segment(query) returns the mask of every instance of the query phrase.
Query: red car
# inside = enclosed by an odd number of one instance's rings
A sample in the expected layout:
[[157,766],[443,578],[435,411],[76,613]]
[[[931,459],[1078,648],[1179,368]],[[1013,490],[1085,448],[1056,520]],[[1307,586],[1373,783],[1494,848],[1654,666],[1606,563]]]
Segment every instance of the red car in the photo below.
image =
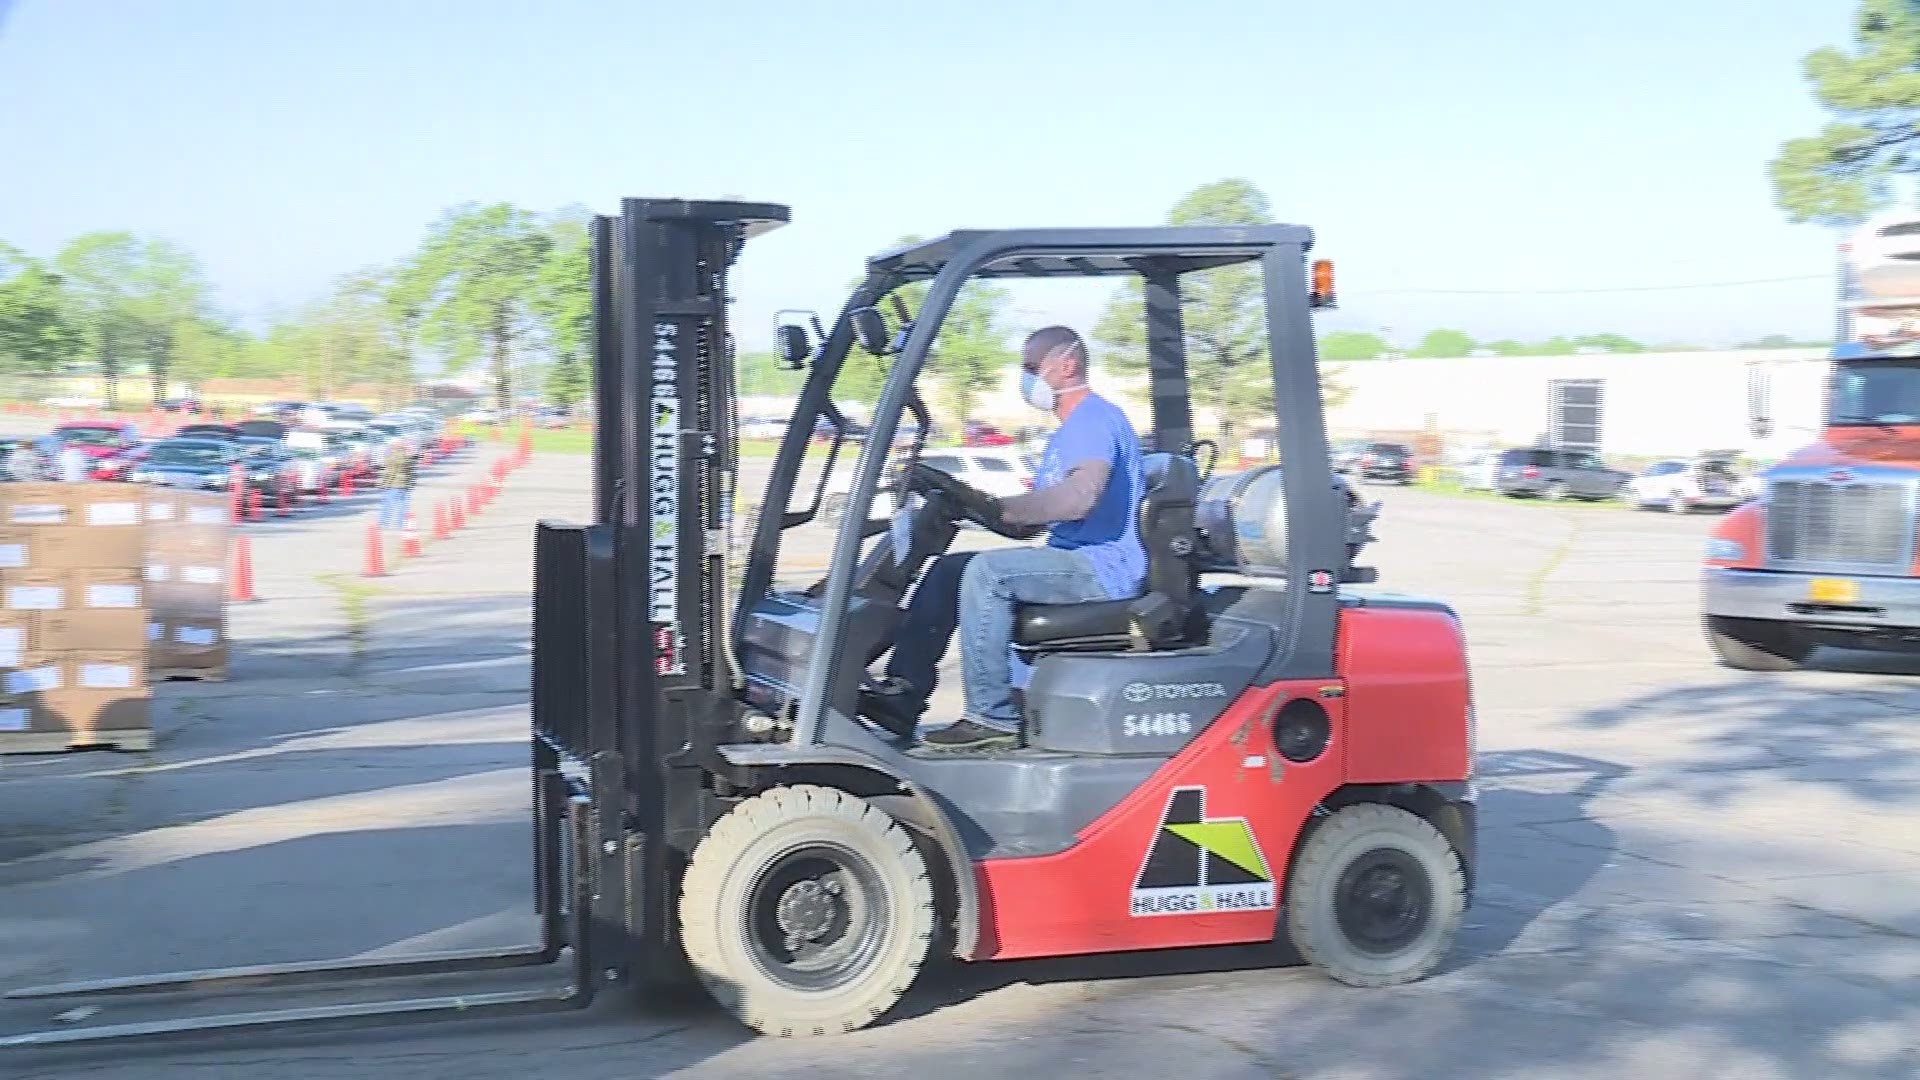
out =
[[967,421],[963,426],[962,445],[968,447],[992,447],[1013,445],[1016,439],[1002,432],[992,425],[982,422]]
[[136,427],[130,423],[111,421],[84,421],[62,424],[52,432],[56,454],[70,445],[79,447],[89,460],[89,473],[97,479],[115,479],[124,468],[108,468],[106,476],[101,474],[103,463],[116,460],[141,445],[142,439]]

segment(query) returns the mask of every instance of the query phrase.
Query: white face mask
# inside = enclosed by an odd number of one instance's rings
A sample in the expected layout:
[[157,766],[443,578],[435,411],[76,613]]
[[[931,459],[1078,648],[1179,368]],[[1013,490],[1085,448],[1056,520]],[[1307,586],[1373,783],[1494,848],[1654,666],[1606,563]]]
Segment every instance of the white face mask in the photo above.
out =
[[1023,398],[1033,407],[1043,412],[1052,412],[1055,401],[1055,393],[1052,387],[1033,372],[1023,371],[1021,375],[1021,390]]

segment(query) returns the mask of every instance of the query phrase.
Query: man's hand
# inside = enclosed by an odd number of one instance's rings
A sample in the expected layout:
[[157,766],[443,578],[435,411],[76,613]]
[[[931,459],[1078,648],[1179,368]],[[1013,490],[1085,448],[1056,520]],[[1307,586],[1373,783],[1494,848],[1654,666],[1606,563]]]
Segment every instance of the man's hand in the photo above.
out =
[[974,521],[996,533],[1014,539],[1026,540],[1039,536],[1045,527],[1011,523],[1004,519],[1002,502],[999,498],[979,490],[942,471],[916,461],[909,473],[906,483],[908,490],[942,493],[951,501],[960,516]]

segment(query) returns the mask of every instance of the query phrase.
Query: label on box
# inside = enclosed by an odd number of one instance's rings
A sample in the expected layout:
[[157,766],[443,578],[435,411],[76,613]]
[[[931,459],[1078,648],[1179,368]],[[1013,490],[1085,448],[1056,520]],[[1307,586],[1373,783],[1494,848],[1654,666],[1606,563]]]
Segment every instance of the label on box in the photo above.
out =
[[226,508],[203,506],[186,507],[185,519],[190,524],[207,525],[228,524],[229,512]]
[[29,709],[18,707],[0,707],[0,732],[18,732],[28,730],[30,714]]
[[134,686],[135,668],[126,664],[89,663],[80,665],[78,679],[79,686],[84,689],[127,689]]
[[149,642],[158,641],[164,639],[164,627],[162,623],[150,621],[147,624],[147,638]]
[[68,509],[64,503],[54,503],[18,503],[11,507],[8,520],[10,524],[27,525],[58,525],[67,521]]
[[62,685],[60,664],[54,664],[36,668],[8,672],[5,677],[5,689],[8,694],[17,695],[55,690],[59,689]]
[[150,563],[145,568],[145,578],[151,582],[165,582],[171,579],[171,569],[165,564]]
[[220,568],[216,566],[187,566],[181,568],[180,575],[183,582],[194,584],[219,584],[221,580]]
[[137,585],[123,584],[93,584],[88,587],[86,606],[94,608],[137,608],[141,606],[139,598],[139,589]]
[[172,522],[175,518],[175,504],[169,500],[146,503],[145,512],[147,522]]
[[91,503],[87,505],[86,524],[94,526],[122,526],[141,524],[140,503],[130,502],[113,502]]
[[27,544],[16,542],[0,543],[0,569],[17,569],[27,567]]
[[218,630],[212,629],[184,626],[177,626],[175,633],[175,638],[180,644],[195,646],[210,646],[216,644],[218,640]]
[[20,666],[22,656],[25,650],[26,632],[22,627],[0,627],[0,668],[15,668]]
[[13,610],[61,610],[64,606],[64,588],[57,585],[34,586],[18,585],[9,587],[6,593],[7,607]]

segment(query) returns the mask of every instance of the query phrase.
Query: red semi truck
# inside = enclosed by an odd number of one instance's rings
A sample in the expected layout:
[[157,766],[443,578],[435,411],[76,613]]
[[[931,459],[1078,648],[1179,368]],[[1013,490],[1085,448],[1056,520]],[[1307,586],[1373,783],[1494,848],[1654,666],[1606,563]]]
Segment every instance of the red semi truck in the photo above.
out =
[[[1797,668],[1821,645],[1920,653],[1920,552],[1916,551],[1917,515],[1920,511],[1920,219],[1910,211],[1871,220],[1841,249],[1839,342],[1832,351],[1818,438],[1764,472],[1759,496],[1727,513],[1706,545],[1703,587],[1704,630],[1719,661],[1738,669],[1779,671]],[[1756,404],[1751,417],[1756,438],[1768,435],[1766,409]]]

